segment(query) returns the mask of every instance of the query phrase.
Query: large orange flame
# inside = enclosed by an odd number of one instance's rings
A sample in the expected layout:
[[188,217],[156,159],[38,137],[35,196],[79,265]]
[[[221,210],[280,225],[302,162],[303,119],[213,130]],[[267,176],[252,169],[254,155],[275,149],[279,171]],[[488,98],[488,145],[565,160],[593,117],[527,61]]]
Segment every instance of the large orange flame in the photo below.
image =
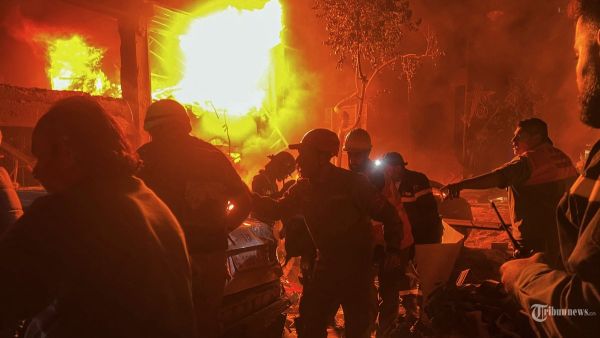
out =
[[120,96],[120,90],[119,86],[111,83],[101,68],[102,64],[102,60],[105,50],[90,46],[82,36],[78,35],[73,35],[67,38],[60,37],[56,38],[45,36],[39,38],[47,44],[48,54],[47,52],[48,62],[47,73],[49,77],[52,89],[59,90],[68,90],[81,91],[96,95],[113,96]]

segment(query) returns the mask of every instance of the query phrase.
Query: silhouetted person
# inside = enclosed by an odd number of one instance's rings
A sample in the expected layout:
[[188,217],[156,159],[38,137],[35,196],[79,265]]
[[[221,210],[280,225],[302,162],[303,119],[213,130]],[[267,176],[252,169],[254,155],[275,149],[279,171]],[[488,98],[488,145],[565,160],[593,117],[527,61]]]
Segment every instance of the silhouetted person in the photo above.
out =
[[[365,175],[378,191],[386,196],[391,204],[395,206],[403,224],[403,233],[402,240],[399,244],[399,255],[401,259],[401,265],[396,269],[385,269],[385,244],[382,224],[378,222],[373,222],[373,229],[375,236],[375,260],[377,267],[379,287],[378,292],[380,298],[378,320],[377,337],[387,337],[397,326],[399,317],[400,291],[404,286],[405,274],[414,269],[412,264],[410,254],[414,252],[414,242],[410,222],[400,199],[389,196],[386,182],[382,166],[378,166],[370,158],[372,146],[370,135],[365,129],[357,128],[350,131],[345,138],[343,149],[348,154],[348,165],[351,171]],[[405,314],[412,315],[416,310],[407,308],[408,302],[404,302]]]
[[269,156],[270,161],[265,166],[265,168],[260,170],[258,174],[253,177],[252,184],[252,191],[260,195],[275,198],[280,198],[290,185],[294,183],[293,181],[288,181],[289,183],[284,185],[285,188],[279,189],[277,182],[282,182],[292,174],[295,170],[295,160],[292,154],[285,151]]
[[488,173],[451,184],[441,189],[448,189],[451,196],[458,196],[459,190],[468,189],[507,188],[512,227],[512,233],[523,250],[515,252],[515,256],[526,255],[530,252],[543,252],[554,257],[555,262],[559,262],[559,255],[557,231],[555,225],[555,211],[559,201],[575,178],[577,173],[569,157],[559,149],[555,147],[549,137],[546,123],[538,118],[530,118],[519,122],[512,139],[513,149],[515,156],[511,161]]
[[39,120],[32,135],[32,152],[37,159],[33,174],[50,193],[34,201],[20,220],[0,238],[0,325],[33,316],[45,309],[43,319],[36,323],[51,338],[196,337],[191,290],[191,272],[182,231],[175,218],[161,200],[138,179],[133,176],[138,167],[138,161],[117,125],[94,100],[84,97],[72,97],[58,102]]
[[388,178],[395,187],[396,192],[401,199],[402,204],[408,215],[411,224],[412,232],[415,244],[427,244],[440,243],[442,238],[443,228],[437,205],[429,180],[425,174],[405,168],[407,164],[400,153],[394,152],[387,152],[382,159],[382,164],[388,173]]
[[248,215],[250,210],[250,199],[249,190],[224,154],[211,144],[190,135],[191,127],[188,115],[184,107],[174,100],[160,100],[150,105],[145,120],[144,127],[152,137],[151,141],[141,147],[138,151],[143,161],[143,166],[139,175],[171,209],[179,221],[185,233],[194,275],[194,302],[196,307],[199,333],[204,337],[217,337],[220,329],[219,315],[226,279],[226,252],[228,245],[227,234],[240,225]]
[[399,247],[402,237],[402,223],[395,209],[368,181],[363,175],[334,166],[329,160],[339,152],[339,139],[333,131],[325,129],[313,129],[304,135],[300,143],[290,145],[290,149],[296,149],[300,152],[297,161],[301,177],[279,200],[254,195],[255,209],[275,220],[298,214],[304,215],[307,228],[316,251],[316,259],[308,277],[311,282],[305,283],[299,309],[300,315],[297,330],[299,338],[323,338],[327,336],[327,326],[341,305],[344,311],[345,327],[345,336],[351,338],[365,338],[370,336],[376,308],[372,268],[374,243],[370,219],[375,219],[383,222],[386,245],[386,269],[397,269],[400,263]]
[[[253,177],[252,184],[252,192],[256,193],[262,196],[267,196],[273,198],[280,198],[290,186],[294,184],[295,180],[289,180],[283,184],[282,188],[280,189],[277,182],[284,182],[296,169],[295,158],[290,153],[283,151],[273,155],[268,156],[270,160],[265,166],[265,168],[260,170],[258,174]],[[253,212],[252,217],[274,225],[274,221],[269,219],[263,215]]]

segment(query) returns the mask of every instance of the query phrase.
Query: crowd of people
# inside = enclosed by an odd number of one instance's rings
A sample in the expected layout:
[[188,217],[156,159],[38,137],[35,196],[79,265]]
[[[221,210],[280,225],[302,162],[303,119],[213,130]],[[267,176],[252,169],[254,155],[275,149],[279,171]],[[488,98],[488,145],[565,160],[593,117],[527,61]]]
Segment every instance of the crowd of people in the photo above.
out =
[[[192,128],[185,108],[174,100],[160,100],[150,105],[143,125],[152,140],[134,152],[115,121],[91,98],[76,96],[59,101],[39,119],[32,136],[32,152],[37,160],[33,173],[49,194],[36,200],[23,212],[5,171],[0,169],[2,219],[0,243],[0,330],[28,318],[30,329],[51,338],[92,337],[219,337],[221,330],[219,316],[227,274],[226,264],[227,236],[251,214],[269,224],[282,220],[290,249],[288,255],[301,256],[303,290],[296,327],[299,338],[327,337],[327,327],[342,306],[347,337],[397,337],[419,325],[422,297],[415,258],[415,245],[441,243],[444,229],[427,176],[409,169],[401,153],[388,151],[378,163],[370,159],[371,137],[365,129],[350,130],[342,146],[336,132],[319,128],[308,131],[299,143],[288,146],[298,156],[286,151],[273,155],[248,188],[225,155],[213,145],[190,135]],[[512,228],[519,247],[515,257],[500,268],[505,289],[530,313],[535,306],[586,310],[588,315],[552,315],[531,322],[539,336],[592,337],[600,326],[600,285],[599,175],[600,143],[593,147],[582,173],[578,175],[568,156],[552,144],[545,121],[533,118],[519,122],[512,140],[515,158],[492,172],[450,184],[443,188],[451,199],[465,189],[508,188]],[[600,128],[600,1],[574,0],[577,87],[581,95],[581,121],[594,128]],[[341,149],[347,153],[349,170],[334,166],[331,160]],[[286,180],[298,168],[299,180]]]

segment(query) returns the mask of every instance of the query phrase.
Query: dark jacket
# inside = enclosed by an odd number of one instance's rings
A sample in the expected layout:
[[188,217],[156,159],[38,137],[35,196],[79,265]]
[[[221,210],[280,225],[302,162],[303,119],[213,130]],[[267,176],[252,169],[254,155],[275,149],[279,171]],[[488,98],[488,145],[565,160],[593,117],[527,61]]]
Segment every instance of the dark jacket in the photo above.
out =
[[544,252],[553,256],[553,260],[558,260],[558,240],[555,225],[555,210],[560,200],[576,178],[577,173],[569,157],[560,150],[549,143],[544,143],[507,163],[494,171],[501,175],[501,188],[507,188],[513,235],[520,244],[527,249],[532,249],[537,252]]
[[365,176],[331,165],[318,180],[301,179],[287,191],[281,199],[277,200],[255,195],[255,209],[275,219],[280,219],[298,214],[302,214],[320,252],[320,267],[326,269],[345,270],[357,268],[363,270],[370,269],[374,245],[371,218],[384,223],[384,235],[388,250],[399,250],[402,234],[402,224],[394,207],[370,184]]
[[570,309],[576,311],[575,315],[565,316],[547,316],[538,312],[535,317],[541,321],[531,321],[537,326],[539,336],[560,337],[597,337],[600,329],[600,196],[597,188],[600,184],[600,141],[593,147],[583,173],[571,187],[569,191],[560,201],[557,212],[559,240],[564,269],[555,269],[546,264],[536,263],[525,267],[521,272],[514,287],[515,296],[526,311],[532,311],[536,308]]
[[441,242],[443,228],[437,206],[428,178],[423,174],[419,172],[409,170],[405,168],[405,173],[398,187],[398,191],[401,196],[401,200],[408,215],[412,228],[415,244],[428,244]]
[[48,195],[37,199],[18,222],[4,234],[0,242],[0,325],[9,325],[18,320],[36,315],[52,303],[57,308],[47,329],[49,338],[120,338],[139,337],[182,338],[195,337],[194,313],[191,295],[191,273],[183,234],[175,218],[162,201],[137,178],[127,177],[120,179],[108,179],[83,183],[65,193]]
[[[227,202],[237,196],[245,196],[248,202],[247,210],[240,210],[243,206],[237,205],[235,211],[243,213],[242,220],[246,218],[249,212],[249,194],[248,189],[224,154],[211,144],[189,135],[184,134],[153,141],[142,146],[138,151],[143,162],[139,177],[168,205],[179,221],[185,234],[190,254],[224,251],[227,249],[227,235],[230,230],[227,212]],[[240,222],[234,226],[239,226]]]

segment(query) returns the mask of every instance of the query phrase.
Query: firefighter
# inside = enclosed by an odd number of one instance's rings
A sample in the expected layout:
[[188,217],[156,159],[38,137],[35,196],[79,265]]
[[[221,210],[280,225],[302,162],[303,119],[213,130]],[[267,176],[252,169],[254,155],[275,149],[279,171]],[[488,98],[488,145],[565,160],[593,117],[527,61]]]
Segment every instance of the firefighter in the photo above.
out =
[[440,243],[443,230],[435,199],[432,193],[428,178],[424,174],[406,169],[407,163],[398,152],[388,152],[380,159],[383,168],[385,185],[383,191],[384,195],[401,210],[405,213],[411,225],[412,235],[414,242],[408,249],[408,260],[404,272],[400,279],[398,287],[402,306],[405,310],[404,317],[400,317],[401,321],[392,334],[401,335],[408,330],[414,331],[420,326],[420,322],[423,299],[417,267],[414,261],[415,253],[415,244],[429,244]]
[[370,336],[375,313],[375,296],[373,287],[372,260],[374,246],[370,220],[375,219],[383,222],[386,242],[386,268],[395,269],[400,265],[399,246],[402,236],[402,224],[395,209],[368,181],[364,176],[335,166],[329,160],[339,152],[339,141],[335,133],[326,129],[313,129],[305,134],[301,142],[289,146],[299,151],[297,162],[301,177],[279,200],[254,195],[254,207],[276,219],[296,214],[302,214],[306,221],[306,227],[316,251],[316,258],[311,272],[310,283],[305,284],[300,304],[299,338],[319,338],[327,336],[327,325],[341,304],[344,312],[346,336],[350,338],[366,338]]
[[[285,181],[295,170],[295,158],[289,152],[283,151],[267,157],[271,160],[266,165],[264,169],[260,170],[258,174],[253,177],[252,184],[252,191],[260,195],[275,198],[280,198],[283,194],[294,182],[293,180],[286,182]],[[280,190],[277,184],[279,182],[284,182],[284,186]]]
[[[253,177],[252,184],[252,192],[256,193],[262,196],[267,196],[273,198],[280,198],[287,189],[296,182],[293,179],[285,181],[295,170],[296,165],[294,156],[287,151],[282,151],[276,154],[267,156],[270,160],[265,166],[265,168],[260,170],[258,174]],[[281,241],[285,236],[286,230],[296,224],[303,226],[303,219],[299,217],[295,217],[291,219],[282,220],[281,224],[276,224],[276,222],[261,214],[256,212],[252,212],[252,217],[257,219],[270,225],[273,230],[274,235],[278,242],[277,249],[277,254],[278,260],[285,260],[285,265],[291,259],[291,255],[286,255],[285,249],[285,243]],[[284,182],[280,190],[277,182]]]
[[220,150],[208,143],[190,135],[191,129],[190,121],[184,106],[173,100],[161,100],[153,103],[149,108],[143,126],[150,134],[153,139],[138,150],[143,163],[139,176],[145,181],[170,208],[181,224],[187,240],[187,247],[191,257],[194,276],[194,302],[196,307],[199,332],[205,337],[217,337],[220,329],[219,313],[227,274],[226,265],[227,236],[229,232],[239,226],[248,215],[250,210],[250,195],[248,189],[227,158]]
[[[504,264],[501,268],[503,284],[508,291],[515,296],[524,311],[531,314],[531,323],[536,327],[538,336],[549,337],[597,337],[600,327],[600,268],[600,251],[599,247],[600,221],[600,201],[597,188],[600,183],[600,142],[597,142],[592,149],[586,162],[584,170],[559,203],[557,212],[558,228],[563,267],[551,267],[545,260],[543,254],[536,254],[526,259],[515,259]],[[582,99],[580,117],[585,124],[596,129],[600,128],[600,56],[597,52],[600,48],[600,2],[591,0],[572,0],[573,16],[577,19],[575,37],[575,51],[577,56],[576,75],[578,89]],[[570,316],[562,313],[571,310]],[[556,310],[548,314],[550,309]]]
[[[402,281],[409,262],[409,254],[414,243],[408,218],[400,200],[392,198],[392,195],[388,194],[388,201],[398,209],[398,213],[403,222],[403,228],[404,232],[402,241],[399,245],[401,253],[402,262],[398,269],[384,270],[385,252],[385,243],[381,223],[373,222],[373,227],[376,244],[374,257],[377,267],[379,287],[378,291],[380,300],[378,319],[377,337],[384,336],[393,331],[398,322],[399,306],[399,295]],[[353,171],[365,175],[376,188],[383,193],[386,189],[383,170],[370,159],[370,155],[372,147],[370,135],[366,130],[357,127],[348,133],[345,140],[343,150],[347,152],[349,169]]]
[[577,173],[569,157],[559,149],[554,146],[548,135],[547,126],[545,122],[537,118],[531,118],[520,121],[514,132],[512,141],[515,158],[497,169],[482,175],[447,185],[443,190],[448,190],[449,196],[457,196],[462,189],[484,189],[496,187],[507,188],[512,225],[512,233],[521,248],[515,248],[515,256],[527,255],[531,252],[545,252],[554,262],[559,263],[558,235],[555,226],[555,210],[563,194],[567,191],[569,186],[575,179]]
[[138,157],[130,148],[119,127],[95,100],[80,95],[59,101],[37,122],[32,134],[32,152],[37,160],[33,173],[49,193],[36,199],[23,215],[0,239],[0,331],[9,323],[36,315],[35,324],[28,329],[28,336],[65,338],[72,337],[147,337],[151,338],[196,337],[192,290],[191,270],[183,234],[176,219],[162,201],[134,175],[139,165]]
[[433,195],[429,180],[425,174],[407,169],[406,166],[408,163],[404,161],[402,155],[396,152],[389,152],[384,155],[381,160],[388,173],[388,177],[396,188],[396,192],[400,197],[407,213],[411,224],[415,244],[429,244],[440,243],[442,238],[443,228],[436,201]]

